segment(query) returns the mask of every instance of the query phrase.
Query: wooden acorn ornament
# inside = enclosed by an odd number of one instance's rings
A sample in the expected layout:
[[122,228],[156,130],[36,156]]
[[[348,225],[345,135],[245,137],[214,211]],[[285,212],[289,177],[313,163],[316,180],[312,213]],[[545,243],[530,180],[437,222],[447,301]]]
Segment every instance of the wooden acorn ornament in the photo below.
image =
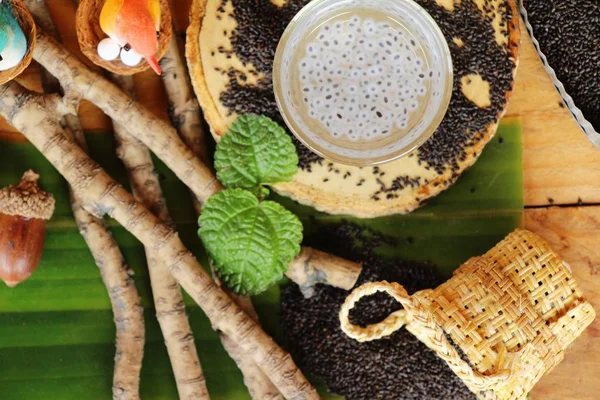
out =
[[168,0],[81,0],[78,8],[76,18],[76,25],[79,44],[83,53],[95,64],[116,74],[123,75],[132,75],[152,68],[158,75],[162,72],[157,61],[165,54],[172,36],[172,22]]
[[21,0],[0,0],[0,84],[6,83],[22,73],[29,65],[33,57],[33,50],[35,46],[36,38],[36,28],[35,23],[31,15]]
[[40,189],[37,182],[40,176],[31,170],[25,173],[20,183],[15,186],[10,186],[0,190],[0,277],[9,287],[13,287],[30,277],[37,268],[41,258],[45,239],[45,221],[51,218],[54,211],[55,201],[52,195]]

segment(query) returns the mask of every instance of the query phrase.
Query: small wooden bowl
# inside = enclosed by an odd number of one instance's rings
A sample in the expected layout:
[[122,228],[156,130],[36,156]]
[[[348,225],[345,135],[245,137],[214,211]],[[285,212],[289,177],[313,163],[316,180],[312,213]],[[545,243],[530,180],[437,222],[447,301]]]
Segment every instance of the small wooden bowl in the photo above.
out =
[[[143,59],[138,66],[132,67],[123,64],[119,58],[112,61],[103,60],[97,53],[97,47],[100,41],[108,37],[101,29],[99,18],[105,0],[81,0],[76,15],[76,27],[79,44],[82,51],[93,63],[116,74],[123,75],[132,75],[150,69],[150,65]],[[172,20],[168,0],[161,0],[161,19],[159,43],[159,47],[157,55],[158,59],[163,57],[169,45],[172,35]]]
[[0,84],[3,84],[13,79],[19,75],[28,67],[31,62],[36,42],[36,26],[32,16],[27,9],[21,0],[4,0],[11,4],[15,16],[25,35],[27,42],[27,50],[21,62],[16,66],[10,69],[4,71],[0,71]]

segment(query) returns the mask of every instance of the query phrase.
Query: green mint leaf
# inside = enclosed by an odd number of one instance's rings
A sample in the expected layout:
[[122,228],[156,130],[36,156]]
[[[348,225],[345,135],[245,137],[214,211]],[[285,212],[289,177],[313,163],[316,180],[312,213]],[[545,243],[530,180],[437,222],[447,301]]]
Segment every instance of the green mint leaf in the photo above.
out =
[[199,234],[214,264],[215,270],[223,282],[237,293],[245,296],[259,294],[281,279],[294,257],[298,255],[302,238],[302,224],[296,216],[277,203],[269,201],[260,202],[252,193],[239,189],[228,189],[215,194],[204,204],[199,222]]
[[226,188],[241,188],[250,190],[257,194],[259,185],[268,185],[290,181],[298,169],[298,156],[290,137],[282,127],[268,117],[251,114],[243,114],[233,124],[217,145],[215,156],[215,167],[217,171],[217,177]]

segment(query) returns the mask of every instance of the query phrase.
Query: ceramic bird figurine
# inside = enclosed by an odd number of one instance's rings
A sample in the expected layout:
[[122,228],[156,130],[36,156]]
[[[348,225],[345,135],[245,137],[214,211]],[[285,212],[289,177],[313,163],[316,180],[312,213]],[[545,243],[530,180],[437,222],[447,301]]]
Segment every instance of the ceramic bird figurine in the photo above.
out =
[[161,71],[157,58],[158,44],[161,17],[160,0],[106,0],[100,15],[100,26],[103,31],[123,48],[121,55],[122,60],[129,65],[136,65],[128,62],[132,58],[125,58],[127,53],[133,51],[144,57],[156,73],[160,75]]
[[8,2],[0,0],[0,71],[4,71],[12,68],[18,65],[26,54],[27,48],[27,40],[18,22],[13,13],[11,5]]

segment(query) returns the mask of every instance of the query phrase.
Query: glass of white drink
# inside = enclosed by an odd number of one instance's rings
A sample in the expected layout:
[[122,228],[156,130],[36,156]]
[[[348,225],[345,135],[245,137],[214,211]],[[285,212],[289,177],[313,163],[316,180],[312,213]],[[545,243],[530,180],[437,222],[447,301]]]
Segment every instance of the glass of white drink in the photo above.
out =
[[274,91],[279,109],[287,125],[297,138],[312,150],[325,158],[345,164],[359,166],[375,165],[391,161],[410,153],[431,137],[444,117],[451,97],[453,82],[452,60],[447,43],[439,27],[427,12],[411,0],[313,0],[296,15],[283,34],[276,52],[273,76]]

